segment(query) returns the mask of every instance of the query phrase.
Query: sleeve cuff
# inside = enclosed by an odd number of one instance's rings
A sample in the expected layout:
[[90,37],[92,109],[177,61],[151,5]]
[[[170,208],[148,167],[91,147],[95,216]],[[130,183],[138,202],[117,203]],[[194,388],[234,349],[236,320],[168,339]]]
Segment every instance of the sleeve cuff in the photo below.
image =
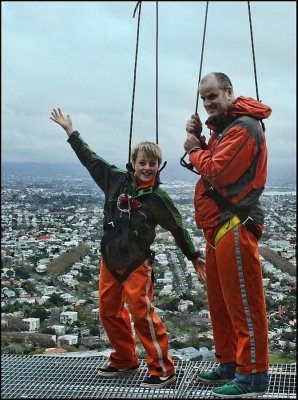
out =
[[201,258],[202,256],[201,252],[199,251],[196,252],[190,257],[189,258],[190,261],[194,260],[198,258]]
[[195,147],[191,149],[190,149],[188,153],[189,155],[193,152],[200,150],[201,150],[201,147]]
[[76,130],[72,132],[69,136],[67,140],[69,142],[72,138],[77,137],[81,136],[80,135],[80,133]]

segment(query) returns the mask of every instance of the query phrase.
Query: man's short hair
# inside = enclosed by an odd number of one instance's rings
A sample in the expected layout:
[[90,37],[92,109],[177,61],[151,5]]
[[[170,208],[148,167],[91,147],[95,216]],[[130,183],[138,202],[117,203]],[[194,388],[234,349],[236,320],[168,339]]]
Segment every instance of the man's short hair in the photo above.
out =
[[217,81],[218,81],[219,87],[222,90],[227,90],[228,86],[232,87],[233,88],[231,81],[228,76],[223,73],[219,72],[213,72],[207,75],[203,78],[202,79],[200,83],[203,84],[205,83],[210,75],[214,75]]
[[144,141],[134,146],[131,153],[131,160],[134,164],[136,162],[137,156],[139,152],[143,152],[147,157],[151,157],[158,160],[158,164],[160,165],[162,161],[162,153],[160,147],[155,143],[147,141]]
[[228,76],[223,73],[219,72],[215,72],[212,74],[214,74],[219,84],[219,88],[223,90],[227,90],[228,86],[232,87],[233,88],[231,81]]

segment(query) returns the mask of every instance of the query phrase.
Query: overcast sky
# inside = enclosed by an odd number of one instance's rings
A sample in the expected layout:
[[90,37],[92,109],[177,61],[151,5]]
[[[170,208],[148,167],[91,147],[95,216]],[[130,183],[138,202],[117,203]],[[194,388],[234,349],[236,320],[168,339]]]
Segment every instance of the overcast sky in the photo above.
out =
[[[61,107],[64,112],[71,115],[74,125],[88,144],[109,162],[121,167],[127,163],[137,26],[137,17],[132,18],[136,2],[84,1],[2,1],[2,161],[55,163],[60,162],[72,163],[78,162],[67,141],[66,133],[49,118],[52,107]],[[262,102],[271,106],[273,115],[265,122],[269,156],[269,172],[286,171],[289,177],[295,176],[296,154],[296,1],[250,1],[251,10],[259,95]],[[179,165],[179,159],[184,153],[185,124],[195,109],[203,33],[206,2],[159,1],[159,141],[169,168]],[[256,97],[247,1],[209,1],[209,7],[202,75],[212,71],[224,72],[231,78],[236,96]],[[140,35],[132,145],[144,140],[155,141],[155,22],[156,2],[142,2]],[[200,101],[198,110],[204,122],[207,116]],[[206,128],[204,134],[209,138],[209,132]]]

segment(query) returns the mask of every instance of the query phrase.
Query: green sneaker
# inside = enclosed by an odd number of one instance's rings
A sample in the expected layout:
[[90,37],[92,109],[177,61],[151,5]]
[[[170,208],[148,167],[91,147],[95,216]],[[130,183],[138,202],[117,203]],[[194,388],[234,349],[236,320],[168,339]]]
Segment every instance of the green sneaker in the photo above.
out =
[[213,389],[212,392],[216,397],[227,398],[234,398],[236,399],[241,398],[245,398],[262,396],[266,391],[267,390],[259,390],[253,389],[248,386],[243,385],[232,382],[229,383],[223,386],[216,388]]
[[224,384],[231,381],[233,379],[224,378],[220,377],[220,375],[214,371],[207,371],[209,372],[204,372],[200,373],[197,377],[198,380],[204,382],[211,384]]

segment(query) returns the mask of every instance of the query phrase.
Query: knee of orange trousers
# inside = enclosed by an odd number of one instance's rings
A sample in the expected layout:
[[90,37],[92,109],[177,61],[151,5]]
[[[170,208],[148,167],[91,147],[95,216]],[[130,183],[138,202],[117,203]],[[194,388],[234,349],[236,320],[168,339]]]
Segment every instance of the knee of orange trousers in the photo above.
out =
[[130,316],[129,312],[125,306],[121,306],[120,304],[116,307],[110,307],[107,305],[101,304],[99,308],[99,316],[101,320],[106,319],[106,320],[113,319],[121,319],[130,320]]
[[115,285],[104,291],[99,290],[99,297],[98,301],[99,311],[101,315],[106,316],[113,316],[117,315],[120,316],[125,309],[125,295],[121,287],[120,291]]
[[162,328],[165,332],[165,329],[162,322],[160,318],[157,314],[153,313],[148,314],[143,312],[144,313],[138,314],[140,315],[134,314],[132,314],[132,318],[134,323],[134,327],[138,330],[139,330],[143,331],[144,329],[149,331],[150,329],[158,330]]
[[120,299],[118,299],[119,301],[119,303],[105,302],[99,302],[99,313],[101,317],[104,316],[102,317],[122,316],[123,312],[125,315],[128,311],[125,306],[125,304],[120,301]]

